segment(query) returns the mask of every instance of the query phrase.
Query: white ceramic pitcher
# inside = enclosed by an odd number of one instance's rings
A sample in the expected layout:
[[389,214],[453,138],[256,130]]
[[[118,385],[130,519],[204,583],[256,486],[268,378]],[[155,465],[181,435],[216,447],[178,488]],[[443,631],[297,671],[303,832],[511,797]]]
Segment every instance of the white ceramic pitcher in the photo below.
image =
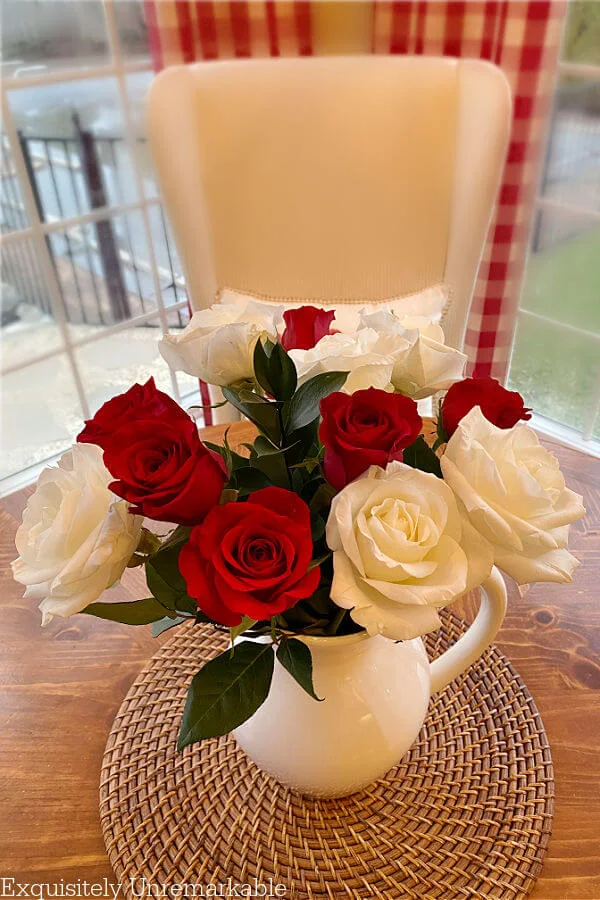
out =
[[322,797],[344,796],[359,790],[382,776],[400,761],[417,737],[425,718],[431,695],[440,691],[475,661],[494,638],[502,622],[506,607],[506,590],[501,574],[495,568],[481,589],[481,605],[474,622],[460,640],[430,664],[421,638],[398,643],[377,635],[372,638],[364,632],[340,637],[302,637],[312,652],[314,689],[323,702],[318,702],[308,696],[277,660],[268,698],[252,717],[233,732],[238,743],[256,764],[283,784],[304,794]]

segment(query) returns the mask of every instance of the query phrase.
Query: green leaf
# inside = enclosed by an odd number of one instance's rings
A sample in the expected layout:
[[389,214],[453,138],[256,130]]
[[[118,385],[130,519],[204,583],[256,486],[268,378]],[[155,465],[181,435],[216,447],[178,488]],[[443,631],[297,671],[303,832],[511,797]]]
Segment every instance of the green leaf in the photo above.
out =
[[272,445],[264,437],[259,435],[254,444],[251,459],[251,464],[255,469],[264,473],[273,485],[289,489],[290,485],[289,475],[286,463],[285,451]]
[[311,519],[311,534],[313,542],[314,543],[318,542],[325,534],[326,530],[326,522],[319,514]]
[[422,435],[419,435],[415,442],[403,451],[403,460],[406,464],[425,472],[432,473],[441,478],[442,474],[440,462],[438,458],[434,452],[425,441]]
[[321,565],[325,562],[332,557],[332,553],[330,550],[319,558],[312,559],[309,564],[307,571],[311,571]]
[[310,424],[319,416],[319,402],[332,392],[341,390],[349,374],[345,372],[328,372],[313,377],[300,386],[285,408],[286,430],[291,433]]
[[244,641],[237,646],[232,656],[229,649],[206,664],[193,678],[187,696],[178,743],[178,751],[197,741],[226,734],[250,718],[268,696],[274,668],[274,653],[271,645]]
[[270,401],[249,390],[245,387],[237,388],[232,385],[222,387],[223,394],[233,406],[251,421],[275,444],[279,444],[281,440],[281,430],[279,416],[279,401]]
[[243,497],[260,489],[271,486],[271,482],[265,473],[247,464],[245,468],[235,471],[232,477],[230,484],[239,491],[239,496]]
[[260,339],[255,345],[254,356],[254,371],[256,379],[262,388],[278,400],[289,400],[296,389],[297,383],[297,372],[293,362],[280,343],[274,343],[268,340],[263,344]]
[[293,443],[286,447],[286,459],[289,467],[296,465],[307,466],[309,460],[318,456],[320,448],[318,440],[318,429],[319,421],[318,418],[301,429],[296,429],[293,434]]
[[327,483],[322,483],[315,492],[309,504],[310,507],[311,515],[315,515],[324,510],[328,510],[336,493],[335,489]]
[[129,602],[122,602],[110,603],[96,602],[87,606],[81,613],[92,615],[104,619],[131,625],[143,625],[159,621],[166,616],[176,618],[154,597]]
[[179,571],[178,562],[178,557],[186,538],[182,538],[181,542],[165,545],[148,559],[145,566],[147,584],[154,597],[169,610],[194,613],[197,607],[196,601],[189,597],[185,580]]
[[188,617],[182,616],[178,616],[174,619],[167,616],[167,617],[152,623],[152,636],[157,637],[162,633],[184,622]]
[[192,528],[187,526],[178,525],[168,537],[161,545],[158,552],[171,547],[181,545],[188,540],[192,530]]
[[242,620],[240,624],[229,629],[232,643],[234,642],[236,638],[251,628],[251,626],[255,624],[257,620],[255,620],[247,616],[243,616]]
[[313,681],[312,660],[311,652],[307,645],[298,639],[283,639],[277,651],[277,659],[296,681],[313,699],[320,701],[325,698],[319,698],[314,691]]

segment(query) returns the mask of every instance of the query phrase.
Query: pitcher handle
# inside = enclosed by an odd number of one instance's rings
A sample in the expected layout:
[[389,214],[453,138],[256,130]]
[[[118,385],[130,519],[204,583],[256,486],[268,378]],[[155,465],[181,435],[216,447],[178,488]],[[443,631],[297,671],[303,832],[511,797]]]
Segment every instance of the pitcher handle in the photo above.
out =
[[475,619],[464,635],[450,648],[430,664],[431,682],[431,694],[439,692],[473,663],[492,642],[502,623],[506,611],[507,597],[505,583],[498,569],[494,566],[488,579],[482,584],[480,608]]

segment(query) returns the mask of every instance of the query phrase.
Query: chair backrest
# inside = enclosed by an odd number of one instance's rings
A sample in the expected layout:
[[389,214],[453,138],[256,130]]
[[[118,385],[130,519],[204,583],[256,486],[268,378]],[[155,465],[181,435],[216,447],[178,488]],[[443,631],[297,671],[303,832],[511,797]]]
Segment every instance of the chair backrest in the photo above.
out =
[[466,318],[504,161],[510,121],[510,93],[500,69],[481,60],[398,56],[333,57],[210,62],[167,68],[151,85],[148,107],[149,134],[165,202],[172,223],[194,308],[209,306],[219,288],[228,287],[273,298],[297,298],[335,302],[382,300],[416,291],[441,281],[450,284],[454,300],[446,322],[447,341],[462,347]]

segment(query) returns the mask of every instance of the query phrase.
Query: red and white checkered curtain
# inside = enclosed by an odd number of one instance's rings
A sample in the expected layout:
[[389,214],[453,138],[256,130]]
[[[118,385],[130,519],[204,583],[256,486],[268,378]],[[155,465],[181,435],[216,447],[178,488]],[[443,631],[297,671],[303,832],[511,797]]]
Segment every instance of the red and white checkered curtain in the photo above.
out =
[[241,0],[206,2],[195,0],[144,0],[150,47],[155,69],[159,70],[165,66],[216,58],[312,55],[310,1],[283,2],[268,0]]
[[515,328],[520,286],[523,274],[534,198],[542,154],[566,4],[561,0],[503,0],[456,2],[436,0],[401,2],[375,2],[372,49],[377,53],[441,55],[487,59],[502,68],[511,86],[514,107],[509,149],[498,202],[480,269],[466,335],[466,351],[477,374],[503,378],[506,373]]

